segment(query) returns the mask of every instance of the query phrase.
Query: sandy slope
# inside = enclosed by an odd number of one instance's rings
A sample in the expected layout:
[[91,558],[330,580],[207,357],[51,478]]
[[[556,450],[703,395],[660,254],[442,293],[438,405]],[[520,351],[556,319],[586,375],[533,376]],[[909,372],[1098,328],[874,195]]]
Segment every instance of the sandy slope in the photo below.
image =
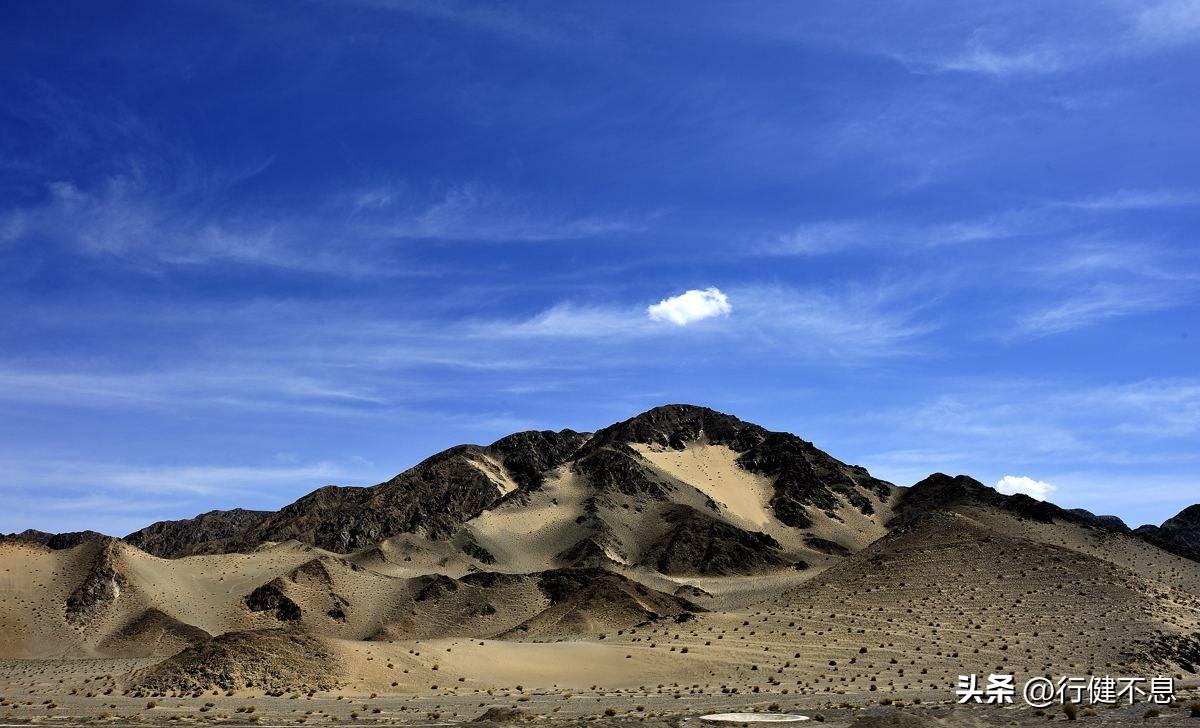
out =
[[511,499],[468,522],[466,528],[476,541],[496,557],[498,569],[516,572],[538,571],[560,565],[557,556],[580,540],[581,533],[577,519],[582,516],[588,492],[585,482],[567,466],[560,466],[548,477],[542,488],[517,499]]
[[654,445],[635,443],[631,445],[653,468],[676,481],[680,488],[693,488],[717,504],[719,517],[748,530],[765,532],[781,543],[790,556],[819,564],[833,562],[825,554],[806,545],[804,535],[811,535],[834,541],[852,550],[858,550],[883,535],[887,530],[884,525],[892,515],[887,501],[878,502],[876,512],[868,517],[852,507],[844,507],[838,511],[838,519],[821,518],[812,527],[801,529],[790,527],[779,521],[768,504],[774,492],[770,478],[746,470],[737,464],[738,453],[725,446],[709,444],[703,437],[680,450]]
[[99,643],[153,607],[181,622],[214,634],[256,626],[264,619],[245,610],[241,600],[260,584],[313,558],[323,551],[295,543],[266,546],[252,554],[191,557],[177,560],[159,559],[121,542],[111,541],[113,560],[123,579],[114,596],[92,618],[69,621],[65,604],[74,590],[87,579],[105,545],[99,541],[60,551],[13,543],[0,543],[0,572],[5,580],[0,596],[0,652],[9,657],[42,657],[96,654]]

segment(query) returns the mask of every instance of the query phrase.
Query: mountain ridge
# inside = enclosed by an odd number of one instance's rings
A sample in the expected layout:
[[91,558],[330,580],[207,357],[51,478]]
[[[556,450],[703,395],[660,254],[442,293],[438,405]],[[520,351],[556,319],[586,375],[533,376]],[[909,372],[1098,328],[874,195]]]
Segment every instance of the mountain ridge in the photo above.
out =
[[[570,429],[514,432],[488,445],[463,444],[449,447],[374,487],[324,485],[276,511],[234,509],[209,511],[190,518],[156,522],[125,536],[123,540],[154,555],[173,558],[197,554],[248,551],[263,543],[295,540],[339,553],[351,553],[400,535],[421,534],[435,540],[449,540],[482,565],[494,564],[494,556],[465,525],[483,514],[514,501],[527,501],[540,491],[557,468],[568,467],[591,486],[579,522],[582,536],[561,550],[561,565],[581,565],[614,558],[619,562],[632,556],[602,514],[629,498],[649,497],[653,502],[670,503],[678,486],[647,462],[659,453],[682,453],[698,443],[729,449],[741,471],[770,480],[770,498],[766,504],[771,516],[790,528],[809,529],[826,519],[844,522],[847,504],[868,518],[894,498],[895,512],[881,525],[886,528],[902,522],[909,512],[928,508],[936,502],[973,499],[1039,519],[1059,519],[1092,525],[1105,530],[1127,532],[1168,551],[1200,561],[1200,504],[1187,508],[1158,526],[1146,525],[1131,530],[1116,516],[1098,516],[1083,509],[1066,509],[1019,494],[1006,496],[965,475],[952,478],[937,472],[905,489],[873,477],[864,467],[843,463],[795,434],[774,431],[704,406],[668,403],[587,434]],[[104,536],[94,530],[55,534],[32,530],[1,536],[63,550]],[[754,529],[743,529],[747,535],[728,533],[730,542],[765,543],[768,563],[779,557]],[[698,502],[677,504],[699,516],[720,509],[711,498]]]

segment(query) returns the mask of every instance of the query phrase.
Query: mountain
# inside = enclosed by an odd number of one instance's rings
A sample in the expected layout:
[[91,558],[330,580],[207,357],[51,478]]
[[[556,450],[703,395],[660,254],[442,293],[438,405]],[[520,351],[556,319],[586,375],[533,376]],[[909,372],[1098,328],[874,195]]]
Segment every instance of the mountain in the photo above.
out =
[[[672,573],[724,574],[761,572],[795,563],[828,560],[829,548],[813,549],[805,536],[836,542],[839,550],[857,548],[884,533],[883,520],[896,487],[871,476],[865,469],[838,461],[795,435],[774,432],[707,408],[667,404],[589,435],[570,430],[519,432],[486,446],[460,445],[434,455],[388,481],[369,488],[324,486],[276,512],[214,511],[191,519],[158,523],[126,537],[126,541],[160,556],[247,551],[265,542],[299,541],[336,553],[353,553],[397,537],[417,537],[428,548],[479,567],[530,570],[605,563],[650,566]],[[528,514],[538,513],[538,538],[529,538]]]
[[1200,562],[1200,503],[1188,507],[1159,526],[1145,525],[1136,529],[1135,533],[1166,550]]
[[294,539],[329,550],[344,553],[368,547],[390,536],[419,531],[437,539],[447,537],[463,522],[495,504],[514,489],[539,487],[544,472],[558,465],[584,441],[585,436],[566,429],[561,432],[524,432],[508,436],[488,446],[461,445],[439,453],[391,479],[372,487],[323,487],[276,512],[215,512],[192,519],[155,525],[129,536],[132,543],[147,542],[159,544],[162,554],[174,556],[196,553],[215,553],[251,549],[263,542]]
[[[1200,670],[1200,562],[1196,561],[1197,506],[1162,524],[1130,531],[1117,519],[997,491],[968,476],[934,473],[911,487],[896,487],[823,452],[810,442],[701,407],[667,404],[589,434],[570,430],[520,432],[487,445],[455,446],[374,487],[325,486],[274,512],[235,509],[154,524],[123,538],[37,534],[0,541],[0,657],[29,659],[77,693],[111,688],[113,701],[183,693],[405,693],[474,696],[519,685],[605,697],[607,687],[649,697],[655,685],[690,685],[694,695],[865,695],[876,692],[946,697],[959,673],[1170,674]],[[14,694],[23,673],[0,674],[0,694]],[[84,684],[80,668],[61,665],[98,665]]]
[[270,515],[271,511],[259,511],[237,508],[225,511],[217,510],[207,512],[190,519],[157,522],[124,537],[125,541],[153,555],[167,557],[173,557],[189,555],[201,547],[215,545],[236,537],[254,528]]
[[50,533],[34,529],[27,529],[21,532],[9,534],[0,534],[0,541],[11,540],[42,545],[52,549],[64,549],[71,548],[86,542],[102,539],[109,538],[103,534],[92,530],[58,533]]

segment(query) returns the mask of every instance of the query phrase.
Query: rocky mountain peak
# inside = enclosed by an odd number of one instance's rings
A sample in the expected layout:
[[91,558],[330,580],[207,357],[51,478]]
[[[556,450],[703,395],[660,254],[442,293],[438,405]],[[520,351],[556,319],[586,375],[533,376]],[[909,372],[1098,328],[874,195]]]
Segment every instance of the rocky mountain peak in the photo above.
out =
[[1170,552],[1195,560],[1200,560],[1200,503],[1186,508],[1179,513],[1164,522],[1161,526],[1145,525],[1136,529],[1135,533],[1150,542]]
[[588,450],[597,449],[617,443],[640,443],[680,449],[704,436],[710,444],[724,444],[739,452],[749,449],[762,440],[769,432],[763,428],[735,417],[706,407],[684,404],[669,404],[656,407],[623,421],[597,431],[588,444]]

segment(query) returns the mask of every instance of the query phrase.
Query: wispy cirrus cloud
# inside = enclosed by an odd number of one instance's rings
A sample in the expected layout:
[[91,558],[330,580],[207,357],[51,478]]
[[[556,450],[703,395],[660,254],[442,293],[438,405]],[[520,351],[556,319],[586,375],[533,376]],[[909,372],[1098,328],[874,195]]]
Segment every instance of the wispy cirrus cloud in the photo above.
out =
[[778,236],[772,241],[758,248],[762,253],[778,255],[818,255],[870,248],[888,248],[900,252],[909,252],[932,249],[938,247],[1012,238],[1043,229],[1036,221],[1037,213],[1027,210],[1014,210],[978,218],[938,222],[923,225],[879,220],[858,220],[824,221],[802,224]]
[[88,367],[67,371],[50,371],[45,368],[31,369],[0,368],[0,401],[51,404],[74,407],[130,406],[135,407],[169,408],[185,404],[257,409],[270,407],[332,414],[382,406],[388,403],[377,394],[274,368],[262,370],[258,374],[229,368],[173,368],[166,372],[161,366],[150,371],[124,370],[106,373]]
[[1182,298],[1180,292],[1151,284],[1125,284],[1109,281],[1075,289],[1064,299],[1054,301],[1042,307],[1022,314],[1017,322],[1014,334],[1020,336],[1044,336],[1061,333],[1094,325],[1107,320],[1163,310],[1188,304],[1191,297]]
[[775,236],[756,249],[761,253],[780,255],[817,255],[870,248],[878,248],[901,252],[921,251],[939,247],[1053,234],[1085,226],[1104,225],[1106,214],[1136,211],[1167,210],[1200,206],[1200,191],[1189,189],[1124,189],[1082,197],[1035,201],[1025,206],[999,210],[972,217],[918,222],[872,217],[805,222]]
[[193,266],[217,263],[270,267],[351,276],[414,275],[411,266],[380,265],[408,252],[394,244],[426,240],[462,242],[538,242],[585,239],[628,232],[636,226],[630,220],[591,215],[580,216],[551,212],[534,199],[491,192],[475,184],[449,188],[440,197],[399,199],[391,192],[370,189],[355,196],[352,210],[326,209],[312,216],[263,212],[219,215],[210,203],[225,192],[224,183],[213,178],[175,180],[165,185],[140,173],[110,176],[87,188],[66,180],[48,182],[40,202],[0,212],[0,244],[50,244],[85,256],[123,261],[137,267]]
[[501,192],[476,184],[464,184],[450,187],[434,199],[425,199],[413,194],[411,186],[373,188],[359,192],[353,197],[356,212],[362,213],[354,220],[361,228],[360,234],[387,239],[417,240],[422,239],[474,242],[499,242],[510,241],[533,242],[580,239],[628,232],[637,226],[631,219],[590,215],[571,215],[545,209],[545,205],[534,198]]
[[1023,275],[1030,292],[1027,304],[1022,307],[1010,336],[1041,337],[1091,326],[1113,319],[1185,307],[1200,299],[1200,259],[1184,251],[1152,245],[1116,242],[1085,241],[1061,246],[1055,256],[1038,255],[1036,261],[1018,263],[1013,270]]
[[1200,191],[1191,189],[1122,189],[1110,193],[1069,200],[1055,201],[1047,204],[1054,206],[1101,212],[1164,209],[1184,207],[1194,207],[1200,205]]
[[1059,22],[1041,22],[1032,28],[1016,21],[976,26],[971,29],[959,53],[944,54],[899,50],[895,55],[919,69],[975,73],[1000,78],[1053,74],[1111,60],[1135,58],[1165,51],[1200,40],[1200,3],[1195,0],[1158,0],[1144,3],[1117,2],[1061,5]]

